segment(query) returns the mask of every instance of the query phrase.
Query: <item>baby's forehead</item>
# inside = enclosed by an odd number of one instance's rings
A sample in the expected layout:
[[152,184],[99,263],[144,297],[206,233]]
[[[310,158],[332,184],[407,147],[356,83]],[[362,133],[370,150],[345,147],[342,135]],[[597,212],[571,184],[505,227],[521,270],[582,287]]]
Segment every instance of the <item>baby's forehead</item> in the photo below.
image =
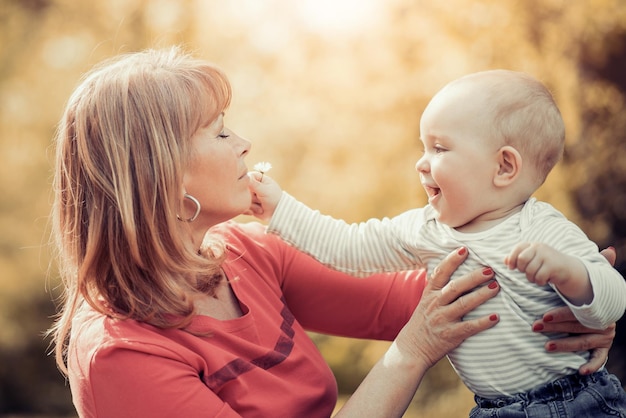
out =
[[446,119],[460,117],[467,115],[481,119],[487,116],[494,104],[490,102],[490,93],[475,83],[466,81],[447,86],[436,94],[427,105],[422,115],[422,120],[428,119],[432,117],[440,118],[446,115]]
[[450,83],[445,86],[433,96],[429,103],[429,107],[439,107],[448,106],[454,104],[468,105],[475,102],[475,101],[487,96],[489,90],[488,85],[484,81],[472,79],[467,79],[463,78]]

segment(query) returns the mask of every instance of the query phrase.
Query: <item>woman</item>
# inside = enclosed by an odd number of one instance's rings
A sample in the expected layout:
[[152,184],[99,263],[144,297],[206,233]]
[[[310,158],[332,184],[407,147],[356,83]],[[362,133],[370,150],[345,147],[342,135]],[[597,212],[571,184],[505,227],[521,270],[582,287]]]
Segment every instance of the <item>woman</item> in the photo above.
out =
[[[476,271],[447,287],[448,277],[466,256],[464,248],[450,255],[435,271],[427,285],[424,271],[382,276],[375,280],[359,280],[327,269],[272,236],[265,235],[260,223],[238,224],[230,220],[252,207],[245,161],[251,144],[223,126],[232,91],[224,73],[209,64],[192,58],[175,49],[128,54],[105,63],[88,74],[69,101],[58,131],[53,222],[65,292],[64,306],[53,328],[58,366],[68,375],[74,403],[80,416],[89,417],[200,417],[331,416],[337,398],[335,379],[304,329],[353,337],[395,340],[337,416],[401,417],[427,369],[467,337],[497,324],[497,314],[461,323],[463,315],[498,292],[496,282],[471,290],[493,278],[490,270]],[[590,343],[607,348],[612,338],[611,331],[562,343],[567,350],[583,349]],[[598,368],[607,352],[604,348],[587,367]],[[561,331],[587,331],[565,322]]]

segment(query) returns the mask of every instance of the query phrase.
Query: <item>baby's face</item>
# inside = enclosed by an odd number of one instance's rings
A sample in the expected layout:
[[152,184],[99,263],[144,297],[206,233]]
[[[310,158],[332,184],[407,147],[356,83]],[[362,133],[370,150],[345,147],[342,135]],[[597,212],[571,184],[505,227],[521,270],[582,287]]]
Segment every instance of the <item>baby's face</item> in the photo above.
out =
[[424,149],[423,155],[415,165],[429,199],[429,203],[438,212],[440,221],[452,227],[457,228],[467,225],[490,211],[494,204],[493,178],[498,168],[497,153],[499,146],[493,145],[487,137],[489,120],[485,115],[480,98],[461,87],[446,89],[436,95],[424,111],[420,123],[421,139]]

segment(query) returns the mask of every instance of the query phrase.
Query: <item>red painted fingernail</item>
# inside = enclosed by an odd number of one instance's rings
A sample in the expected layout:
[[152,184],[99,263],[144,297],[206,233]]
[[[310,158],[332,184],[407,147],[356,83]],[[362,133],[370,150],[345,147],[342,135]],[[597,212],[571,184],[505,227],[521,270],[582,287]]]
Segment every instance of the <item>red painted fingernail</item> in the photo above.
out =
[[484,276],[489,276],[493,274],[493,270],[489,267],[485,267],[482,272]]
[[468,250],[464,247],[461,247],[458,251],[458,255],[465,255],[467,251]]
[[494,289],[498,287],[498,283],[496,281],[492,281],[488,286],[490,289]]
[[546,315],[543,319],[544,322],[550,322],[554,319],[552,315]]
[[556,344],[554,343],[549,343],[547,347],[548,352],[549,351],[553,351],[556,350]]
[[533,331],[542,331],[544,329],[544,325],[542,324],[537,324],[533,326]]
[[492,314],[492,316],[491,314],[489,318],[490,320],[491,321],[495,321],[499,318],[498,317],[496,314]]

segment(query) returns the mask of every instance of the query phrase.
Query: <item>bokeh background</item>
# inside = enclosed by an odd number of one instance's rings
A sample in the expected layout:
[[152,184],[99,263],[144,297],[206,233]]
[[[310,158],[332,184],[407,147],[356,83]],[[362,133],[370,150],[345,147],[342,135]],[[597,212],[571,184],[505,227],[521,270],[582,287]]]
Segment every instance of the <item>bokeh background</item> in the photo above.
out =
[[[600,247],[612,245],[618,249],[618,268],[624,273],[626,256],[626,4],[621,0],[217,0],[0,0],[0,416],[75,417],[68,386],[56,369],[44,333],[54,315],[58,278],[50,258],[48,216],[51,199],[52,138],[65,101],[83,73],[105,57],[146,48],[179,44],[225,69],[233,84],[235,98],[225,120],[232,129],[254,142],[248,162],[269,161],[275,166],[271,174],[288,191],[315,208],[350,221],[393,215],[426,202],[413,167],[421,152],[418,129],[420,114],[430,97],[447,82],[466,73],[492,68],[507,68],[529,72],[547,84],[554,93],[567,124],[566,155],[536,196],[554,205],[579,224]],[[406,417],[466,417],[473,399],[444,360],[429,372]],[[337,375],[342,397],[350,394],[385,348],[387,343],[352,340],[313,335]],[[608,367],[624,381],[626,370],[623,359],[626,331],[620,323]]]

